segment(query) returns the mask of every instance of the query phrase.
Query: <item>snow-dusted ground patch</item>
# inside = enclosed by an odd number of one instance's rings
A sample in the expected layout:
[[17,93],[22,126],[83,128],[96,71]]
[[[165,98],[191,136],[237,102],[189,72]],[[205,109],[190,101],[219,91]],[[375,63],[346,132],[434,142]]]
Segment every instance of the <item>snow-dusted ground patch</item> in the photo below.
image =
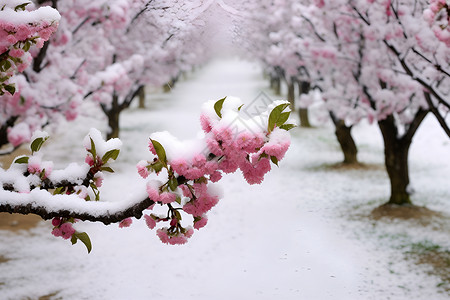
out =
[[[431,226],[419,226],[411,221],[375,221],[367,217],[371,211],[387,199],[389,183],[383,167],[382,141],[378,129],[365,123],[355,127],[355,135],[360,151],[360,161],[370,166],[366,169],[338,169],[331,167],[342,159],[332,128],[327,125],[312,129],[294,129],[291,148],[280,165],[267,175],[262,185],[249,186],[239,174],[228,175],[220,182],[226,195],[210,213],[208,225],[193,236],[186,246],[166,246],[140,220],[127,229],[90,223],[76,224],[79,230],[88,232],[93,243],[93,252],[88,255],[83,245],[71,246],[69,242],[52,236],[49,221],[27,232],[16,233],[0,231],[0,255],[10,260],[0,264],[0,299],[27,299],[55,293],[54,299],[394,299],[447,299],[448,295],[439,293],[440,278],[426,275],[427,266],[418,266],[404,256],[408,246],[426,241],[449,249],[448,231],[436,230]],[[254,64],[233,59],[212,62],[180,83],[170,94],[148,94],[148,110],[129,109],[121,118],[123,147],[116,166],[117,174],[107,177],[101,194],[109,201],[121,200],[140,184],[140,179],[134,166],[137,161],[150,157],[147,147],[148,137],[154,131],[167,130],[182,138],[193,138],[200,129],[199,118],[201,103],[231,95],[250,102],[263,90],[268,92],[266,80],[262,79],[260,68]],[[411,181],[417,192],[412,198],[416,204],[450,214],[448,177],[450,144],[434,120],[430,116],[418,131],[411,150]],[[61,167],[69,160],[84,160],[82,139],[92,125],[105,131],[105,122],[96,108],[89,107],[80,122],[63,125],[43,149]]]

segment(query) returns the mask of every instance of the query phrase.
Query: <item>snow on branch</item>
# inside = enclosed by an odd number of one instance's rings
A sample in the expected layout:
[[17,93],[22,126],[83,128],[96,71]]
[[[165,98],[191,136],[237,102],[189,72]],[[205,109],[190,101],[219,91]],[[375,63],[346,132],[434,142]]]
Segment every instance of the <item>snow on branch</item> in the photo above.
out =
[[143,216],[143,211],[155,203],[146,194],[144,190],[142,195],[132,197],[128,200],[119,202],[97,201],[85,201],[77,195],[53,195],[47,191],[36,189],[27,194],[20,194],[13,192],[4,190],[0,190],[0,212],[17,213],[26,215],[29,214],[37,214],[45,220],[56,218],[74,218],[84,221],[101,222],[107,225],[113,223],[118,223],[125,219],[132,217],[139,219]]

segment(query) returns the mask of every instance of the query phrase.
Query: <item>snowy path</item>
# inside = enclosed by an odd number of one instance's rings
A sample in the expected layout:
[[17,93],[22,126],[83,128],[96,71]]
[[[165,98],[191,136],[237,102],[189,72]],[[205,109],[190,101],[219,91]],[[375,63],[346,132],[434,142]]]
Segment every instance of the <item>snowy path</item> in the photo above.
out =
[[[393,273],[387,268],[393,256],[375,249],[375,245],[355,240],[353,233],[342,220],[342,204],[368,202],[362,198],[377,200],[387,197],[385,173],[379,168],[365,171],[363,179],[360,171],[330,171],[322,165],[339,162],[340,155],[329,128],[309,130],[294,130],[292,147],[279,169],[275,168],[260,186],[249,186],[238,173],[228,176],[220,182],[225,191],[225,197],[209,214],[209,222],[206,228],[196,233],[186,246],[166,246],[141,222],[137,222],[129,229],[112,228],[97,224],[80,224],[78,228],[88,232],[93,242],[93,252],[87,256],[82,245],[71,246],[69,242],[51,237],[49,224],[44,224],[33,230],[17,236],[7,232],[0,232],[0,254],[12,260],[0,265],[0,299],[19,299],[56,293],[55,299],[194,299],[417,299],[432,295],[434,299],[444,299],[444,295],[434,294],[431,288],[418,295],[418,282],[425,286],[436,285],[435,279],[409,273],[404,267]],[[169,95],[150,95],[150,111],[131,109],[122,118],[122,139],[125,144],[118,166],[119,172],[105,185],[115,191],[104,191],[103,196],[119,198],[123,197],[140,182],[134,168],[137,161],[148,157],[146,145],[149,132],[166,129],[180,137],[193,137],[199,129],[198,115],[202,102],[230,95],[239,97],[249,102],[263,90],[267,91],[267,82],[261,78],[261,70],[253,64],[233,59],[214,61],[178,85]],[[360,157],[363,161],[379,165],[382,163],[382,151],[377,131],[367,126],[356,130],[366,150]],[[82,151],[72,150],[80,140],[61,133],[57,142],[47,148],[53,151],[64,149],[60,159],[81,156]],[[74,129],[76,135],[83,136],[91,125],[105,129],[100,120],[87,118]]]

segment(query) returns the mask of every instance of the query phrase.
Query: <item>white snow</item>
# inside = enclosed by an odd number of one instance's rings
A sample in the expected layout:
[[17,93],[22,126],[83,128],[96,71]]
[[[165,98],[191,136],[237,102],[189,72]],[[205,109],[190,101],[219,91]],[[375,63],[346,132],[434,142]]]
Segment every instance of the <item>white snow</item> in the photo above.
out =
[[2,10],[0,10],[0,20],[3,22],[12,23],[10,24],[19,25],[29,23],[31,24],[46,21],[50,23],[52,22],[59,21],[61,17],[58,11],[48,6],[44,7],[41,7],[36,10],[30,11],[14,11],[14,6],[22,4],[27,2],[25,1],[16,2],[15,0],[16,4],[10,3],[5,3],[4,1],[0,1],[1,6],[7,4],[9,5]]
[[101,157],[100,158],[104,155],[109,151],[114,150],[120,150],[123,144],[121,140],[117,138],[114,138],[107,141],[104,140],[101,133],[98,129],[94,128],[91,128],[88,135],[85,136],[83,143],[86,149],[91,149],[91,139],[93,142],[96,150],[97,156]]
[[[0,299],[36,298],[55,293],[50,299],[184,299],[346,299],[448,299],[448,295],[440,293],[436,287],[440,282],[439,278],[427,275],[427,269],[403,258],[402,249],[412,243],[426,240],[450,248],[449,235],[408,221],[384,222],[361,217],[387,200],[389,184],[383,166],[383,153],[381,136],[376,126],[363,123],[353,129],[359,148],[361,161],[373,167],[366,170],[341,170],[328,167],[343,160],[331,126],[326,125],[313,129],[293,129],[291,146],[279,168],[274,167],[261,185],[249,186],[239,174],[226,175],[218,184],[224,189],[224,197],[209,214],[206,227],[196,232],[186,246],[165,246],[141,219],[126,229],[94,223],[75,223],[76,229],[90,235],[94,247],[90,255],[81,243],[72,246],[70,242],[51,236],[51,222],[43,223],[31,231],[16,233],[0,230],[0,255],[10,260],[0,263]],[[134,166],[139,160],[153,157],[148,150],[148,138],[152,132],[166,130],[181,139],[194,138],[200,130],[199,118],[202,103],[229,95],[237,96],[249,105],[262,90],[272,96],[258,66],[235,59],[225,59],[212,62],[179,83],[170,94],[148,94],[148,110],[132,108],[121,116],[123,146],[117,162],[111,164],[117,174],[107,174],[100,194],[108,201],[139,198],[139,191],[145,191],[145,181],[140,179]],[[412,185],[416,191],[413,202],[450,214],[448,181],[450,142],[430,115],[419,130],[411,148],[410,164]],[[55,168],[62,168],[69,161],[83,162],[85,154],[82,140],[91,127],[106,129],[106,120],[99,117],[99,109],[86,105],[85,114],[78,122],[60,126],[60,134],[53,134],[42,150],[47,159],[55,159]]]

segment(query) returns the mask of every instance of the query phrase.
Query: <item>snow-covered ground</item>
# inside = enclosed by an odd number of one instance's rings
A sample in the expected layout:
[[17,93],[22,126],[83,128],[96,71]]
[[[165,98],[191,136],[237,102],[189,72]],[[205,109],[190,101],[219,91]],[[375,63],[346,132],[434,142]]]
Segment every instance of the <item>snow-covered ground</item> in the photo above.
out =
[[[404,252],[413,244],[426,243],[450,249],[448,225],[436,230],[436,223],[421,227],[412,221],[375,221],[366,217],[372,209],[385,202],[389,194],[387,177],[383,168],[383,154],[381,137],[375,126],[360,124],[353,130],[360,152],[359,159],[370,167],[363,169],[340,169],[331,167],[342,159],[332,128],[327,124],[311,129],[292,129],[292,146],[278,168],[269,173],[261,185],[249,186],[239,174],[228,175],[220,182],[226,195],[209,214],[208,226],[197,232],[184,246],[168,246],[161,243],[153,231],[149,230],[142,221],[137,221],[128,229],[91,223],[77,224],[77,230],[89,232],[94,250],[88,255],[82,243],[72,246],[69,242],[52,236],[49,221],[31,230],[18,233],[0,230],[0,255],[10,260],[0,264],[0,299],[36,299],[40,296],[54,294],[50,299],[345,299],[448,299],[448,294],[439,292],[440,278],[427,275],[428,267],[415,265],[412,260],[405,260]],[[101,195],[109,201],[123,200],[140,182],[135,167],[135,162],[151,157],[146,147],[150,132],[167,130],[182,138],[194,137],[200,129],[198,119],[201,103],[228,95],[237,96],[249,103],[263,90],[272,97],[260,68],[253,63],[230,58],[213,61],[179,83],[170,94],[148,94],[148,110],[133,108],[124,113],[121,120],[123,148],[115,168],[118,173],[108,177]],[[450,143],[430,116],[419,130],[413,144],[410,157],[411,181],[417,192],[413,197],[414,203],[450,214],[448,175],[450,171]],[[82,138],[92,126],[105,130],[105,122],[95,107],[87,106],[84,116],[78,122],[62,125],[43,151],[61,167],[70,160],[83,161]]]

